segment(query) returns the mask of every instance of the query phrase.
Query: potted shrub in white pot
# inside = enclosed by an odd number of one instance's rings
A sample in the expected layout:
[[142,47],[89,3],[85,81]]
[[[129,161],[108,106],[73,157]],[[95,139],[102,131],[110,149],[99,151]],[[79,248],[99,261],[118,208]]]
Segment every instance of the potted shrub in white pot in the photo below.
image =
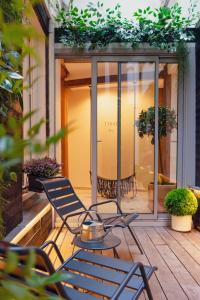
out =
[[177,231],[186,232],[191,231],[192,225],[192,215],[196,213],[198,205],[197,199],[196,198],[192,191],[186,188],[178,188],[176,189],[171,191],[166,195],[165,200],[165,207],[170,215],[171,215],[171,225],[172,229]]

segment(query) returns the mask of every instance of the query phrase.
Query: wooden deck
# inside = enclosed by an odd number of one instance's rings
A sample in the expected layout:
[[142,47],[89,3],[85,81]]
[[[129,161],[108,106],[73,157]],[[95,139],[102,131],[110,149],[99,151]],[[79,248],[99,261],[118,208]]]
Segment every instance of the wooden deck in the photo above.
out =
[[[171,300],[182,299],[180,300],[191,299],[196,300],[200,299],[200,232],[194,230],[189,233],[181,233],[173,231],[165,227],[134,227],[134,231],[143,247],[145,254],[141,255],[138,249],[134,243],[128,231],[119,229],[116,229],[112,232],[121,238],[121,245],[117,248],[120,258],[127,260],[140,261],[146,264],[150,264],[158,267],[158,270],[150,281],[152,292],[155,300],[162,300],[167,299]],[[66,229],[63,229],[57,242],[58,245],[65,259],[70,256],[75,249],[71,244],[72,236]],[[58,266],[59,262],[52,250],[51,258],[55,265]],[[58,229],[54,229],[48,238],[52,240]],[[105,255],[113,255],[112,251],[108,250],[103,253]],[[145,300],[147,298],[144,292],[140,297],[140,300]]]

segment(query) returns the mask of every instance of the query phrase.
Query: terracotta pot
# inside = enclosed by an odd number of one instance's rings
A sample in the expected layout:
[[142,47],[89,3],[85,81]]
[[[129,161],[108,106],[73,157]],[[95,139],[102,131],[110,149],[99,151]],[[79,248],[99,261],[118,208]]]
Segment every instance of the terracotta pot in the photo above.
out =
[[171,228],[176,231],[184,232],[188,232],[191,231],[192,227],[192,215],[180,216],[176,216],[172,215],[171,218]]
[[[168,184],[164,185],[164,184],[162,185],[158,185],[158,212],[166,212],[166,209],[164,207],[164,200],[167,193],[174,189],[176,189],[176,184]],[[153,207],[154,191],[154,184],[152,183],[151,182],[148,186],[148,205],[151,211],[153,211]]]

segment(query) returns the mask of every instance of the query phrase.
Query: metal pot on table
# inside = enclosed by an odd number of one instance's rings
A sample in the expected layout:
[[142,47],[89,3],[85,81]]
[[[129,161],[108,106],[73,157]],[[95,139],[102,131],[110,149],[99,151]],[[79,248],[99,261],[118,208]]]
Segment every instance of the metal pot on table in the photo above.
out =
[[106,229],[103,222],[102,222],[100,217],[96,212],[92,211],[86,211],[87,215],[91,215],[93,213],[97,214],[98,220],[91,219],[89,220],[84,220],[81,225],[80,233],[80,237],[83,242],[101,241],[110,231],[112,229],[110,228],[106,230]]

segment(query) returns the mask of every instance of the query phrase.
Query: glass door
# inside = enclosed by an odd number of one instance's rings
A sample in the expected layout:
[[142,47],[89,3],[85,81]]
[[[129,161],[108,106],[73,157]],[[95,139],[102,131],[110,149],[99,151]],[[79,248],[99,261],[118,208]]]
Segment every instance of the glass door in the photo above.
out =
[[[145,62],[127,62],[121,64],[120,96],[121,100],[120,127],[121,140],[119,146],[121,150],[120,156],[121,167],[120,182],[121,188],[120,201],[123,211],[128,212],[132,212],[134,211],[146,214],[152,214],[154,211],[154,165],[155,141],[154,142],[155,127],[155,63]],[[151,113],[147,120],[146,116],[149,110]]]
[[[177,79],[177,65],[160,64],[157,57],[136,57],[132,58],[116,57],[111,58],[101,57],[94,57],[92,65],[92,120],[91,124],[92,132],[92,188],[93,202],[100,202],[110,199],[117,199],[124,212],[137,212],[147,219],[157,218],[157,213],[165,211],[159,206],[163,207],[164,197],[161,201],[160,193],[170,187],[160,188],[160,177],[166,179],[167,173],[171,180],[176,181],[176,169],[174,165],[176,161],[176,135],[177,127],[176,120],[177,96],[174,78]],[[114,207],[109,207],[100,212],[110,213],[115,212]],[[166,129],[166,133],[160,135],[161,127]],[[173,128],[168,128],[169,122],[173,123]],[[161,157],[160,150],[167,155]],[[170,149],[170,156],[169,151],[164,149]]]
[[[154,182],[156,177],[155,154],[156,132],[155,125],[155,121],[158,121],[155,115],[156,93],[156,61],[154,57],[151,61],[144,61],[144,59],[132,60],[128,61],[123,58],[108,60],[102,58],[93,58],[92,91],[92,130],[93,142],[92,146],[93,150],[92,169],[93,195],[93,199],[99,203],[109,199],[116,199],[125,212],[138,212],[150,216],[155,215],[155,205],[156,191]],[[152,124],[143,122],[144,114],[148,109],[152,110]],[[110,213],[116,212],[114,206],[108,206],[103,212],[100,206],[101,212]],[[154,138],[150,137],[149,132],[153,132]]]

